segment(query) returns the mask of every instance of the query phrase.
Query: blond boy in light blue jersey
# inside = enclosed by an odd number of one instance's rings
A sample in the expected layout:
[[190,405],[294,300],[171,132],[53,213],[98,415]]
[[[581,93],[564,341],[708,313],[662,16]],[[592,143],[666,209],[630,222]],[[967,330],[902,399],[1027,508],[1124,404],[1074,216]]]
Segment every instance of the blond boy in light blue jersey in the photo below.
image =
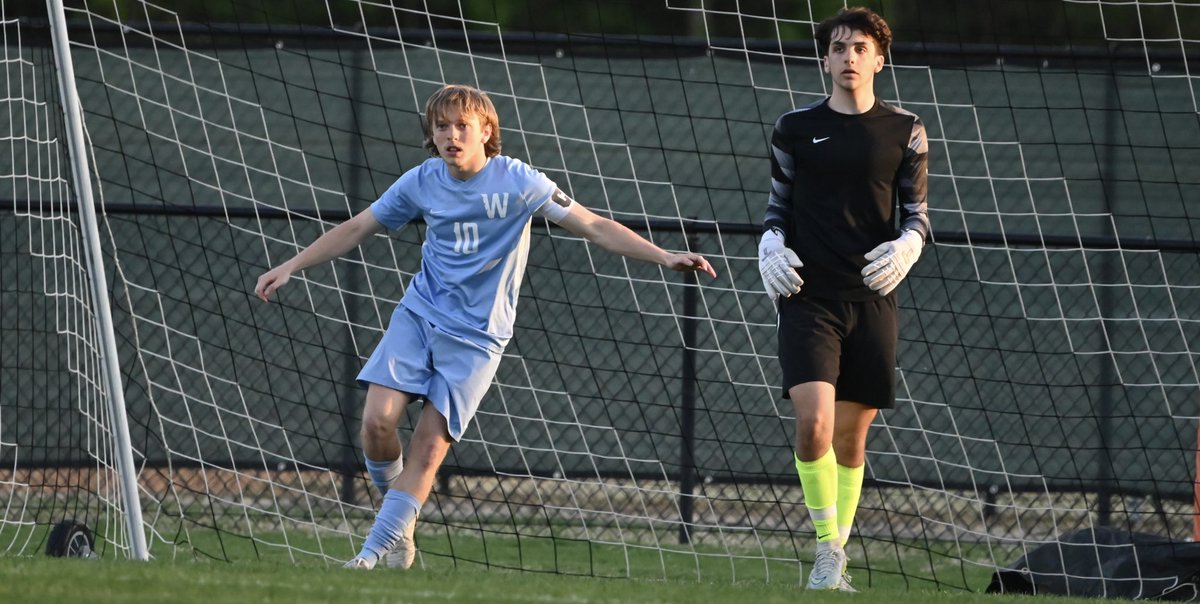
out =
[[[421,267],[394,313],[386,333],[357,378],[368,387],[361,430],[368,474],[386,496],[362,551],[345,565],[349,568],[371,569],[386,556],[389,567],[409,568],[416,552],[413,536],[416,519],[450,446],[461,438],[493,378],[504,349],[512,335],[518,295],[528,256],[531,218],[538,214],[571,232],[614,253],[681,271],[698,271],[717,276],[709,262],[699,254],[670,254],[617,222],[596,215],[564,193],[547,177],[518,159],[500,155],[500,133],[497,112],[487,95],[469,86],[447,85],[428,98],[425,110],[427,133],[424,144],[432,157],[404,174],[372,206],[326,233],[293,258],[260,276],[254,293],[265,302],[299,270],[338,258],[384,228],[399,229],[419,217],[427,224]],[[426,400],[408,447],[407,463],[403,463],[396,429],[406,406],[415,399]]]

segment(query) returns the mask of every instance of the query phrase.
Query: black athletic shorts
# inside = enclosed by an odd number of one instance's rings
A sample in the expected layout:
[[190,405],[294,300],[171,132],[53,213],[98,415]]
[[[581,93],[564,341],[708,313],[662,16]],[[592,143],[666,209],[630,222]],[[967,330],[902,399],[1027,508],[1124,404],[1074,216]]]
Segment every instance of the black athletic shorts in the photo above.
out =
[[872,407],[887,409],[895,407],[895,372],[898,331],[896,296],[891,296],[869,301],[844,301],[796,296],[781,299],[778,330],[779,356],[783,377],[783,398],[789,398],[788,389],[798,384],[814,381],[822,381],[835,385],[836,400],[857,402]]

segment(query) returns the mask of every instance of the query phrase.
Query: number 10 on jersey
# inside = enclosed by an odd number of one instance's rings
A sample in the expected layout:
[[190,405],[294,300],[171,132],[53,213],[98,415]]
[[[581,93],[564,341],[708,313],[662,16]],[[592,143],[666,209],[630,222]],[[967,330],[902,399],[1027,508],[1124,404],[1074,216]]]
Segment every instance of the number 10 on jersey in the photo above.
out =
[[477,253],[479,245],[479,233],[478,224],[473,222],[454,222],[455,244],[454,250],[456,253],[467,254]]

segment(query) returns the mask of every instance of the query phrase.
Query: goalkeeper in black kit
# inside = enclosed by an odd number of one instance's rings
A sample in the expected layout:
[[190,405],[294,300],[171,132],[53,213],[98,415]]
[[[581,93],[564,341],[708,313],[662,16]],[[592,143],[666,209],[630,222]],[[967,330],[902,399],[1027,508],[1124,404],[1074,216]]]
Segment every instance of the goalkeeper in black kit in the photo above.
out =
[[918,258],[931,229],[927,214],[927,143],[924,125],[916,115],[875,98],[873,77],[882,70],[892,36],[886,21],[870,10],[851,7],[820,23],[814,33],[833,87],[830,97],[781,115],[775,125],[770,152],[772,182],[759,251],[759,265],[766,291],[778,305],[779,358],[783,379],[783,396],[792,400],[796,416],[795,463],[807,506],[816,531],[817,551],[807,584],[808,589],[852,591],[844,548],[856,513],[863,480],[867,432],[879,409],[894,407],[898,326],[895,290]]

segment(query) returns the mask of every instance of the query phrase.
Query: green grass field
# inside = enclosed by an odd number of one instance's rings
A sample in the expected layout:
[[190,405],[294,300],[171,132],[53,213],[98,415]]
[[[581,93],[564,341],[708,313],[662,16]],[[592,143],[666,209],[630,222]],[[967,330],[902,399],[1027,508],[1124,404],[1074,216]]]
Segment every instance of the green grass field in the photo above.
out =
[[857,601],[896,604],[935,604],[945,602],[1049,602],[1053,604],[1094,603],[1095,599],[999,596],[963,591],[938,592],[923,588],[907,589],[900,585],[865,588],[858,594],[808,594],[795,585],[750,581],[734,583],[624,579],[601,579],[477,568],[356,572],[329,565],[296,565],[267,562],[238,563],[178,561],[137,562],[104,560],[61,559],[40,557],[0,557],[0,602],[24,603],[79,602],[168,602],[174,604],[226,602],[289,603],[320,602],[564,602],[579,603],[600,602],[761,603],[802,601],[812,603]]
[[[417,535],[422,557],[411,571],[376,570],[368,572],[342,570],[340,561],[357,551],[347,539],[318,540],[310,534],[257,533],[255,541],[204,530],[188,530],[185,542],[151,548],[156,559],[145,563],[127,561],[101,543],[102,559],[52,558],[42,555],[0,555],[0,603],[85,602],[168,602],[172,604],[226,602],[656,602],[708,603],[835,602],[851,599],[892,604],[937,604],[943,602],[1081,602],[1085,599],[1005,596],[982,594],[992,575],[986,566],[965,564],[949,556],[930,557],[930,550],[916,550],[905,563],[877,556],[869,568],[860,560],[851,560],[851,571],[860,594],[815,594],[803,592],[799,566],[782,551],[737,555],[698,546],[686,552],[559,539],[521,538],[494,534],[484,540],[478,533],[427,532]],[[0,527],[0,543],[25,543],[26,554],[44,548],[47,527]],[[930,559],[940,560],[932,576],[927,573]],[[892,554],[906,550],[905,544],[891,543]]]

